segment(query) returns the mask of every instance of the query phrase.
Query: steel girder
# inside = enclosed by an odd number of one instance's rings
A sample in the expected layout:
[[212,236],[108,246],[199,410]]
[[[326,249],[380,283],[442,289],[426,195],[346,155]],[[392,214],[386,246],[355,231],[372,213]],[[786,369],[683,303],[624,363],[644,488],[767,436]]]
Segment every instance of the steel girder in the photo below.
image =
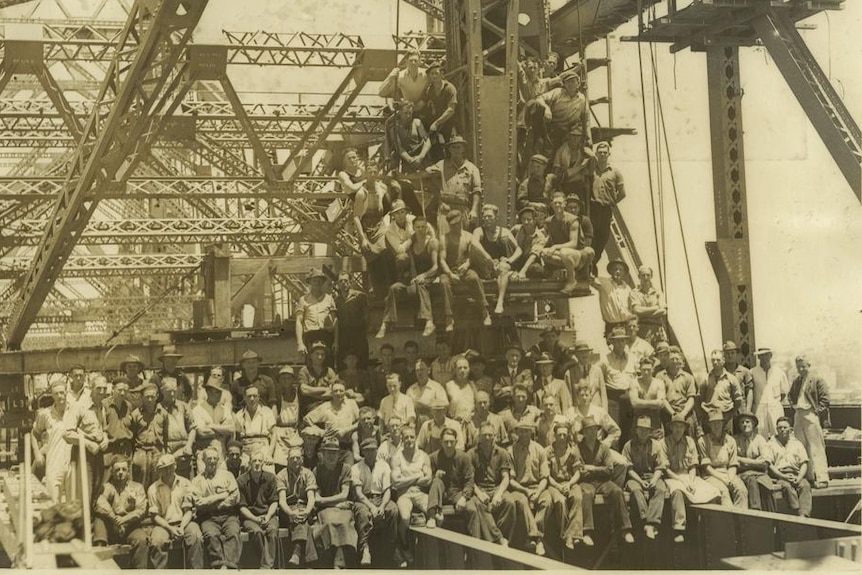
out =
[[[207,4],[207,0],[164,0],[157,4],[142,0],[132,6],[128,21],[116,45],[116,55],[109,68],[92,115],[88,121],[70,169],[66,187],[58,200],[48,228],[41,241],[21,293],[21,298],[13,310],[7,332],[7,347],[19,349],[29,327],[100,199],[99,193],[112,181],[124,181],[145,155],[163,123],[157,120],[159,116],[169,116],[180,102],[182,95],[176,93],[185,76],[181,56]],[[126,42],[133,37],[140,43]]]
[[443,0],[404,0],[409,4],[421,10],[428,15],[438,20],[444,20]]

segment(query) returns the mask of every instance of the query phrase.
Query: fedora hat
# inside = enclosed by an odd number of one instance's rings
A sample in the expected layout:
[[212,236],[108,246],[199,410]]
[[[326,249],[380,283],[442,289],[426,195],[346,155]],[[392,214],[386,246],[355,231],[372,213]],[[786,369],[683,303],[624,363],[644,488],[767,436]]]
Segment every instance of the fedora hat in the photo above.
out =
[[262,360],[262,357],[258,353],[254,351],[249,349],[244,352],[241,357],[240,362],[241,364],[243,361],[256,359],[258,360]]
[[606,269],[608,273],[612,273],[613,268],[618,266],[623,268],[624,273],[628,273],[629,269],[628,265],[621,259],[615,259],[608,262]]
[[131,354],[129,354],[120,364],[120,370],[124,372],[126,364],[138,364],[142,370],[146,367],[139,357]]
[[172,345],[167,345],[169,346],[164,346],[162,354],[157,359],[161,361],[165,358],[179,358],[183,357],[183,354],[177,352],[176,347]]

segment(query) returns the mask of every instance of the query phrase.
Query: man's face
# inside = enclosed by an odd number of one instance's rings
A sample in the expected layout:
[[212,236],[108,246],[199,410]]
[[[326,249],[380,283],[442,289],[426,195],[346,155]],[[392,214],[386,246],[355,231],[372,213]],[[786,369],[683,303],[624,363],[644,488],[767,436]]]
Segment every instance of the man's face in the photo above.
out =
[[362,455],[366,462],[369,463],[375,461],[377,458],[378,452],[378,448],[373,448],[367,447],[362,450]]
[[407,221],[407,211],[404,209],[402,209],[397,211],[394,215],[395,220],[398,225],[403,227]]
[[127,463],[118,463],[113,466],[113,475],[117,480],[119,482],[124,482],[128,479],[129,475],[129,467]]
[[290,469],[295,472],[301,468],[303,459],[301,451],[292,451],[288,456],[287,460],[287,464]]
[[771,366],[772,353],[764,353],[758,356],[759,365],[764,368]]
[[390,438],[395,442],[401,441],[404,426],[404,422],[400,420],[397,416],[392,416],[388,422],[389,432]]
[[627,330],[627,334],[631,337],[635,337],[638,332],[639,324],[637,320],[629,320],[626,325]]
[[782,421],[777,424],[776,428],[776,432],[779,439],[785,444],[788,440],[792,432],[792,427],[788,421]]
[[638,373],[641,379],[647,381],[652,379],[653,373],[653,365],[651,361],[647,362],[646,361],[639,364]]
[[577,76],[573,76],[565,81],[563,84],[564,87],[569,94],[573,94],[579,90],[580,86],[580,78]]
[[525,72],[532,76],[537,74],[539,69],[538,62],[534,60],[528,60],[524,66]]
[[149,408],[154,407],[157,400],[157,392],[154,390],[149,390],[143,393],[143,405]]
[[476,408],[479,413],[484,414],[489,412],[490,400],[488,394],[484,392],[479,392],[476,397]]
[[428,224],[426,220],[422,219],[423,220],[414,220],[414,232],[423,237],[427,235],[428,231]]
[[84,370],[75,368],[71,373],[70,378],[71,388],[77,391],[82,388],[85,382],[86,375]]
[[406,449],[411,450],[415,448],[416,436],[416,431],[409,426],[402,429],[402,441]]
[[345,387],[341,384],[333,384],[331,387],[331,392],[332,398],[338,402],[341,402],[344,398],[346,392]]
[[577,388],[577,395],[580,405],[584,405],[588,404],[591,400],[592,395],[589,386],[582,385]]
[[542,335],[543,342],[545,343],[548,348],[553,348],[559,340],[560,335],[556,331],[552,330],[547,332]]
[[416,375],[418,380],[424,383],[427,379],[429,375],[429,367],[423,362],[416,362]]
[[724,352],[725,360],[725,364],[737,365],[738,360],[738,350],[727,350]]
[[368,428],[372,427],[374,422],[374,411],[369,412],[367,411],[362,414],[360,420],[361,424]]
[[616,354],[621,355],[625,349],[626,343],[626,339],[620,337],[616,337],[611,339],[610,344],[612,349]]
[[684,362],[682,357],[679,353],[674,353],[670,355],[670,362],[677,370],[681,370],[684,366]]
[[480,430],[479,437],[479,444],[484,448],[491,448],[494,444],[494,433],[492,429],[488,427],[484,427]]
[[411,72],[415,72],[419,69],[420,58],[418,54],[413,54],[408,57],[407,62],[407,67]]
[[554,396],[549,396],[543,399],[542,406],[543,414],[547,417],[553,417],[556,413],[556,404]]
[[412,346],[407,346],[404,351],[405,355],[405,360],[408,365],[414,365],[416,360],[418,356],[418,349]]
[[610,271],[612,279],[619,283],[623,281],[624,277],[624,271],[623,267],[619,265],[614,265]]
[[326,283],[326,278],[322,277],[315,277],[309,280],[309,285],[312,291],[319,292],[323,291],[324,287]]
[[257,373],[260,363],[259,359],[246,359],[241,362],[241,366],[244,372],[249,373]]
[[264,458],[262,452],[257,451],[251,455],[250,462],[250,467],[252,471],[258,472],[262,471],[263,466],[264,462]]
[[637,439],[641,442],[645,442],[649,438],[651,431],[650,429],[642,427],[636,427],[635,432]]
[[337,462],[338,458],[339,452],[338,450],[325,449],[326,450],[321,450],[320,455],[321,461],[324,467],[330,468],[334,467]]
[[283,387],[287,389],[291,389],[295,386],[296,382],[296,376],[292,374],[288,373],[283,373],[279,375],[279,382]]
[[107,394],[107,387],[103,384],[96,384],[91,389],[91,396],[93,403],[97,405],[100,404]]
[[455,451],[456,441],[455,436],[448,434],[442,437],[442,442],[443,450],[447,455],[451,455]]
[[804,376],[808,373],[810,365],[808,361],[804,360],[797,360],[796,363],[797,372],[801,375]]
[[552,207],[555,215],[559,216],[563,214],[565,210],[566,202],[564,196],[556,195],[552,200]]
[[554,366],[554,363],[546,362],[539,364],[539,369],[542,376],[546,378],[552,375]]
[[450,350],[448,344],[444,342],[440,342],[435,345],[435,349],[438,356],[445,358],[449,356]]
[[532,430],[524,428],[520,428],[516,429],[516,433],[517,441],[522,444],[527,444],[531,441],[532,435]]
[[513,393],[513,401],[514,405],[518,408],[522,408],[526,405],[527,401],[527,395],[526,390],[520,389]]
[[213,451],[206,451],[203,458],[206,470],[209,473],[213,473],[216,471],[219,461],[219,457],[217,453]]
[[442,423],[445,418],[446,411],[446,407],[440,407],[436,408],[432,408],[432,417],[438,424]]
[[170,479],[174,476],[175,470],[175,465],[171,465],[166,467],[161,468],[157,469],[160,480],[164,483],[169,483]]
[[210,372],[210,376],[218,380],[220,385],[224,381],[225,375],[224,370],[220,367],[215,367]]
[[162,396],[165,403],[171,404],[176,401],[177,393],[177,389],[175,385],[166,385],[162,387]]
[[686,429],[686,425],[679,423],[673,423],[670,427],[671,433],[674,439],[678,441],[685,433]]
[[465,359],[459,359],[456,363],[455,369],[457,377],[462,381],[467,379],[469,375],[470,369],[469,362]]
[[598,426],[589,426],[591,427],[586,427],[582,429],[582,433],[584,438],[587,442],[592,443],[596,441],[598,434]]
[[597,149],[595,153],[597,158],[600,160],[607,160],[609,157],[610,153],[608,148],[603,146]]
[[344,163],[346,168],[351,169],[357,167],[359,163],[359,155],[355,152],[351,151],[344,156]]
[[65,407],[66,403],[66,392],[64,388],[59,386],[51,388],[51,394],[54,401],[54,405],[60,408]]
[[311,358],[313,362],[319,365],[323,364],[326,357],[326,350],[318,348],[311,352]]
[[400,391],[400,381],[396,378],[386,378],[386,386],[388,393],[392,396],[396,396]]
[[715,421],[709,421],[708,425],[710,432],[714,437],[720,436],[723,431],[724,427],[724,422],[720,420]]
[[661,364],[661,365],[666,366],[669,364],[670,359],[670,355],[669,351],[661,351],[656,354],[657,358]]
[[569,433],[567,427],[557,427],[554,433],[555,440],[559,443],[564,443],[562,444],[568,443],[569,439]]
[[529,164],[529,172],[531,176],[536,177],[541,177],[544,175],[546,164],[540,161],[531,160]]
[[575,215],[579,215],[581,210],[581,206],[580,202],[572,200],[573,201],[568,201],[566,207],[567,211]]
[[172,372],[176,369],[179,358],[175,357],[163,357],[162,360],[163,367],[166,372]]
[[260,398],[260,393],[258,389],[247,389],[245,393],[245,402],[247,407],[253,410],[257,408],[259,404]]
[[358,362],[358,357],[354,354],[350,353],[344,358],[345,365],[348,369],[353,370],[357,368]]
[[651,285],[652,273],[644,271],[644,272],[639,273],[639,280],[642,288],[646,289],[650,287]]
[[387,347],[388,348],[381,348],[380,353],[380,360],[382,364],[387,366],[391,365],[393,354],[393,350]]
[[125,363],[125,373],[128,378],[133,380],[137,378],[140,372],[140,368],[139,364],[131,362],[133,363]]
[[457,163],[460,163],[465,157],[465,153],[464,144],[460,143],[456,143],[449,146],[448,148],[451,159]]
[[710,360],[713,370],[718,371],[724,368],[725,363],[723,354],[719,352],[715,352],[710,355]]
[[580,366],[582,366],[586,371],[590,364],[591,350],[579,350],[575,352],[575,356]]
[[527,211],[521,215],[520,221],[523,226],[529,230],[532,230],[535,225],[536,216],[534,212]]
[[443,79],[443,72],[441,67],[435,67],[428,70],[427,74],[430,81],[438,85]]
[[521,358],[521,352],[515,349],[511,349],[506,352],[506,358],[508,366],[516,367],[519,365]]
[[470,372],[473,377],[477,379],[484,376],[486,368],[486,364],[481,361],[477,361],[470,364]]
[[496,213],[492,210],[484,210],[482,213],[482,222],[484,227],[491,228],[495,228],[497,218]]
[[[230,447],[227,452],[227,459],[229,463],[234,464],[238,464],[242,456],[242,452],[240,448],[236,447]],[[206,466],[206,459],[205,464]]]
[[754,428],[753,422],[749,417],[745,417],[740,420],[740,428],[744,434],[749,435],[753,432]]
[[118,383],[113,385],[112,393],[113,397],[121,400],[125,399],[129,388],[128,384],[124,383]]

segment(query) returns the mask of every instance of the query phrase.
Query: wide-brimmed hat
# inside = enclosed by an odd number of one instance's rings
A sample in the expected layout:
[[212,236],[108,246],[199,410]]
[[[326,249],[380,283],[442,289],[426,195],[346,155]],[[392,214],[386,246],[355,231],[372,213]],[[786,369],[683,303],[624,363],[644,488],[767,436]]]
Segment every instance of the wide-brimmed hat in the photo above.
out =
[[377,441],[373,438],[366,438],[361,442],[360,447],[361,450],[372,449],[378,449],[378,445]]
[[747,418],[752,420],[755,428],[759,426],[759,420],[756,415],[750,412],[743,412],[737,415],[737,422],[741,422],[742,419]]
[[521,217],[526,213],[531,213],[535,215],[536,214],[536,210],[533,206],[528,204],[520,209],[518,212],[518,219],[520,220]]
[[543,164],[547,164],[549,163],[549,159],[545,156],[541,154],[534,154],[530,159],[531,162],[535,162]]
[[223,388],[219,385],[217,380],[214,377],[210,376],[206,381],[204,385],[205,388],[215,389],[216,390],[223,391]]
[[138,364],[142,370],[146,367],[139,357],[135,355],[130,354],[120,363],[119,367],[121,371],[124,371],[127,364]]
[[390,214],[394,214],[397,212],[408,209],[407,208],[406,204],[403,200],[399,199],[393,202],[390,209]]
[[575,341],[575,344],[573,350],[574,352],[585,351],[594,351],[590,344],[582,340]]
[[769,354],[773,354],[773,352],[771,348],[765,347],[761,347],[763,348],[758,348],[754,353],[755,356],[757,356]]
[[670,423],[672,424],[677,423],[682,424],[687,426],[688,422],[685,417],[680,414],[676,414],[671,418]]
[[241,355],[240,363],[247,360],[254,360],[252,359],[262,360],[262,356],[261,356],[256,352],[252,350],[247,350]]
[[518,421],[514,427],[515,430],[528,430],[532,431],[536,429],[536,425],[532,420],[528,419],[522,419]]
[[283,374],[295,375],[295,372],[292,366],[287,365],[280,367],[278,374],[279,376]]
[[656,344],[655,349],[655,353],[657,354],[663,352],[669,352],[670,350],[670,346],[667,342],[663,341],[661,341]]
[[310,346],[310,351],[314,351],[318,349],[328,350],[326,349],[328,349],[326,345],[323,341],[314,341]]
[[322,270],[317,268],[312,268],[309,272],[307,276],[307,280],[311,280],[317,278],[321,278],[325,279],[328,277],[324,274]]
[[561,73],[559,77],[561,82],[565,82],[571,79],[576,78],[581,79],[580,71],[580,67],[575,67],[567,70]]
[[445,409],[449,407],[448,401],[438,398],[436,398],[431,401],[430,407],[433,411],[433,409]]
[[466,141],[462,136],[458,135],[453,135],[446,143],[447,147],[452,145],[459,144],[465,144],[466,146]]
[[714,410],[709,413],[708,419],[708,423],[711,423],[719,421],[724,421],[724,416],[722,412]]
[[540,356],[535,360],[535,365],[544,364],[554,364],[554,359],[546,352],[542,352]]
[[338,440],[334,438],[329,438],[323,440],[320,446],[320,451],[339,451],[340,448]]
[[651,420],[649,416],[640,416],[636,419],[635,426],[637,428],[641,428],[652,429]]
[[739,349],[736,343],[732,341],[728,340],[723,345],[723,351],[738,351]]
[[176,466],[176,461],[175,457],[171,454],[162,454],[158,459],[156,465],[156,469],[163,469],[172,466]]
[[567,204],[573,202],[583,206],[583,200],[579,195],[575,194],[568,194],[565,199]]
[[613,327],[608,337],[609,340],[620,339],[628,339],[629,336],[625,328],[620,326]]
[[622,267],[624,272],[627,273],[629,272],[629,268],[627,264],[623,260],[619,259],[615,259],[608,262],[606,269],[608,273],[612,273],[613,268],[618,266]]
[[166,358],[179,358],[183,357],[183,354],[177,352],[175,346],[170,345],[165,347],[164,345],[162,354],[157,358],[160,361]]

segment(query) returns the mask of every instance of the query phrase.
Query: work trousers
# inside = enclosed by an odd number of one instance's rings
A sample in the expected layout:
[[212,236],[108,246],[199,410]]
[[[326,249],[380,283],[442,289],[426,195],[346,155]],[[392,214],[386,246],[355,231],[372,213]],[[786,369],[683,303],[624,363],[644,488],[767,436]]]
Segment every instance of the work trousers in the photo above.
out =
[[549,486],[538,496],[535,506],[535,515],[537,527],[540,534],[543,537],[548,534],[548,525],[555,525],[562,529],[565,518],[565,499],[561,493],[554,487]]
[[219,568],[224,566],[230,569],[236,569],[241,555],[240,522],[236,514],[236,510],[232,510],[228,513],[209,516],[201,521],[200,525],[206,550],[211,568]]
[[[381,515],[373,517],[369,508],[362,502],[354,502],[354,518],[358,536],[358,542],[357,551],[368,547],[368,541],[372,531],[377,531],[384,541],[395,541],[397,530],[398,508],[394,502],[389,501],[384,508]],[[368,498],[375,506],[379,506],[382,501],[382,495],[373,495]]]
[[684,493],[679,490],[673,490],[670,495],[670,499],[672,514],[672,521],[673,529],[677,531],[684,531],[686,528],[686,522],[687,518],[686,511],[686,501]]
[[727,506],[734,506],[742,509],[746,509],[748,505],[748,490],[745,485],[739,477],[735,477],[726,483],[722,480],[713,476],[711,476],[704,479],[717,488],[718,488],[721,494],[721,504]]
[[661,480],[657,481],[656,485],[653,489],[645,491],[639,483],[633,480],[629,480],[626,484],[626,487],[630,493],[630,503],[637,512],[642,522],[648,525],[658,526],[661,524],[665,501],[668,491],[667,484]]
[[[467,500],[465,508],[459,512],[465,520],[468,535],[481,539],[492,541],[497,541],[502,538],[502,534],[496,524],[493,517],[486,507],[473,498]],[[462,491],[455,489],[446,489],[443,481],[436,477],[432,479],[429,491],[428,504],[429,510],[440,509],[446,504],[454,505],[461,496]]]
[[277,514],[263,525],[259,522],[246,519],[242,520],[242,529],[249,534],[249,543],[251,544],[256,556],[260,556],[260,568],[265,569],[273,569],[275,562],[276,549],[278,542],[278,532],[279,524]]
[[817,482],[829,482],[829,477],[824,435],[818,415],[813,410],[797,409],[795,413],[793,426],[795,435],[804,445],[809,457],[809,466],[807,480]]
[[443,291],[444,315],[447,322],[454,318],[452,305],[453,297],[452,282],[456,283],[465,282],[469,284],[477,305],[483,310],[483,314],[487,309],[484,287],[476,271],[469,269],[461,274],[455,274],[454,280],[445,274],[440,276],[440,281]]
[[[500,504],[492,512],[492,516],[504,537],[508,540],[511,546],[517,548],[525,548],[530,541],[541,537],[536,520],[527,497],[522,492],[503,492]],[[489,496],[493,495],[494,490],[486,491]]]
[[156,468],[156,464],[158,459],[163,453],[154,446],[152,447],[137,447],[132,458],[132,479],[142,484],[145,490],[157,479]]
[[[192,569],[204,569],[202,535],[199,525],[191,520],[185,527],[182,538],[185,556],[185,567]],[[156,526],[151,529],[149,536],[149,558],[154,569],[167,569],[169,550],[173,539],[171,534],[161,526]]]
[[584,482],[580,484],[583,494],[583,515],[584,531],[591,531],[595,530],[594,513],[594,503],[596,494],[601,495],[609,506],[617,528],[623,530],[631,530],[631,524],[622,489],[611,481],[597,481],[595,482]]
[[611,234],[610,230],[613,211],[613,207],[600,204],[596,202],[591,202],[589,216],[593,226],[593,234],[592,247],[595,253],[593,260],[594,269],[598,265]]
[[389,291],[385,299],[384,317],[383,320],[386,323],[397,323],[397,305],[396,301],[399,293],[405,292],[410,295],[418,297],[419,307],[417,317],[422,320],[433,321],[430,295],[427,284],[421,283],[410,283],[408,286],[403,283],[394,283],[389,287]]
[[134,569],[147,569],[148,553],[148,535],[145,529],[137,527],[125,533],[121,533],[111,521],[107,521],[102,517],[96,517],[93,522],[93,541],[115,545],[130,545],[129,562],[130,567]]
[[807,479],[803,478],[796,487],[789,482],[782,480],[777,480],[776,483],[780,486],[785,500],[791,510],[804,517],[810,517],[812,509],[812,498],[811,485]]
[[745,485],[748,492],[748,509],[761,510],[773,512],[776,510],[775,500],[772,494],[772,490],[775,485],[772,480],[767,474],[761,471],[748,470],[737,474]]
[[421,491],[419,487],[414,485],[409,488],[397,498],[396,506],[398,511],[398,543],[405,549],[408,545],[408,540],[407,535],[413,511],[416,510],[427,516],[428,508],[428,494]]

